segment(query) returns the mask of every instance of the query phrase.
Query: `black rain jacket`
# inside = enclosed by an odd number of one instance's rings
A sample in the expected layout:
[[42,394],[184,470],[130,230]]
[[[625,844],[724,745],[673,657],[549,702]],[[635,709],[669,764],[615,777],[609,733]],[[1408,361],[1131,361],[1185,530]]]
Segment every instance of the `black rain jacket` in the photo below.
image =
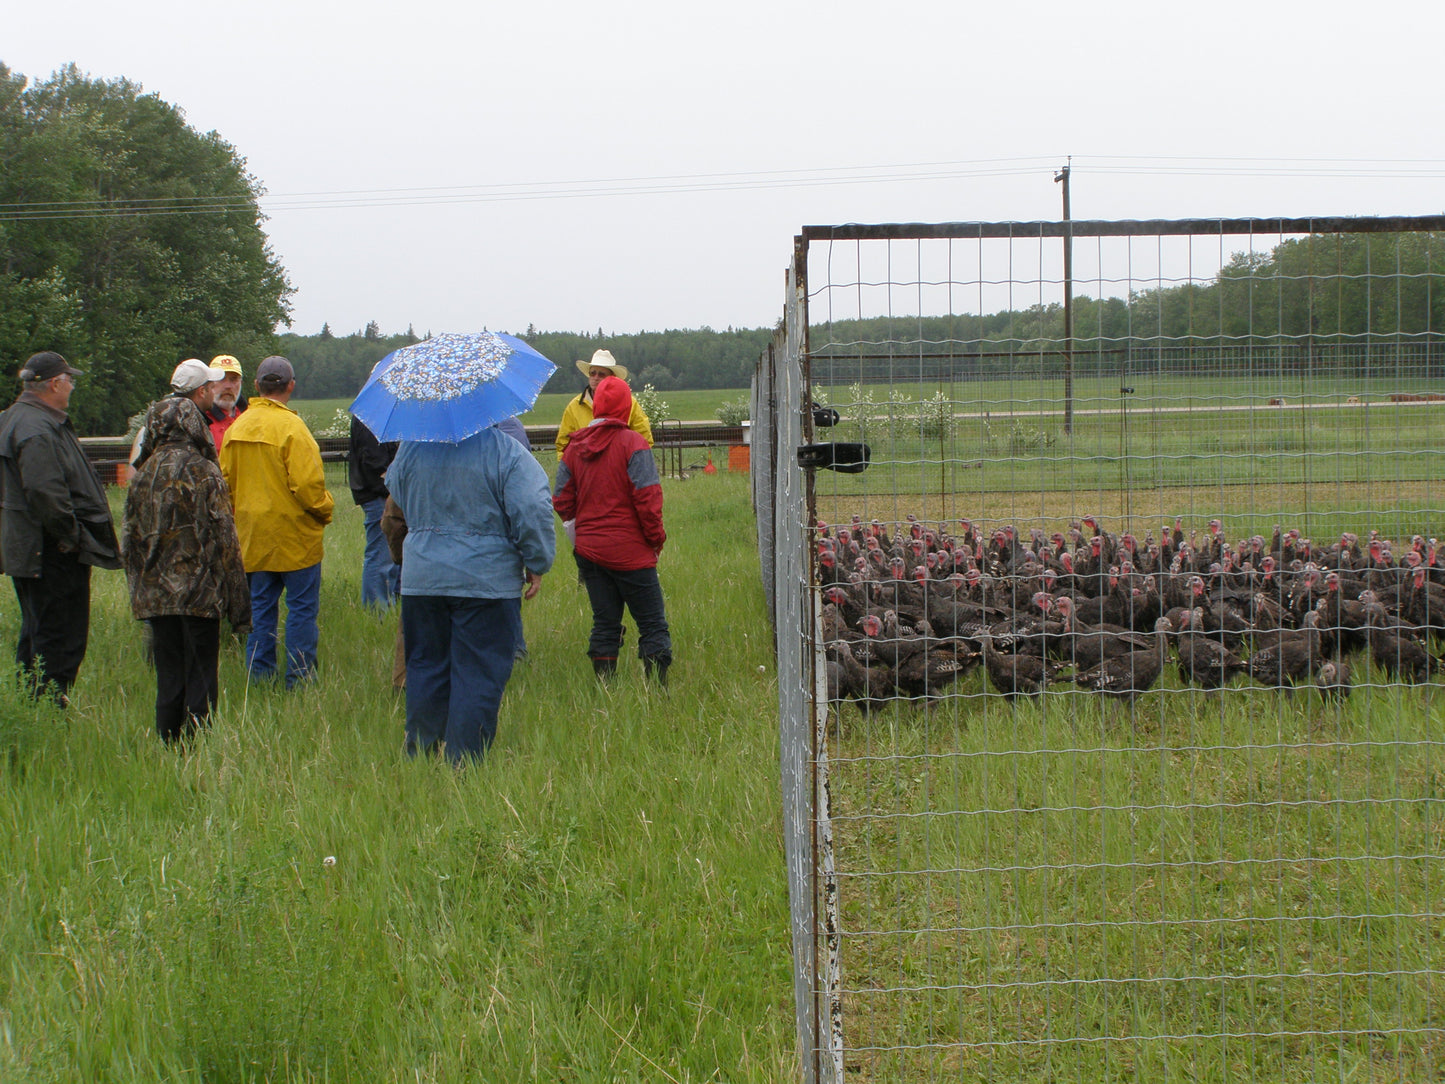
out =
[[108,569],[120,568],[116,533],[103,486],[87,459],[66,413],[55,410],[27,390],[0,417],[0,562],[6,575],[22,578],[38,578],[42,570],[42,554],[47,543],[61,552],[77,554],[80,563]]

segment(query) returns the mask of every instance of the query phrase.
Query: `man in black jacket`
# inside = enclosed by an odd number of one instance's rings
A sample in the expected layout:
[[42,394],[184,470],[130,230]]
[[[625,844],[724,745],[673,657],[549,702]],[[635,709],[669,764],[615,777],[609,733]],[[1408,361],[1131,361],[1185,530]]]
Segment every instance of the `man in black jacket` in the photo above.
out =
[[388,492],[383,476],[396,454],[398,444],[394,442],[380,443],[365,424],[353,416],[351,420],[349,439],[349,483],[354,502],[362,508],[366,542],[363,558],[361,600],[364,605],[388,608],[399,594],[400,567],[393,562],[380,523]]
[[62,707],[68,704],[67,692],[76,679],[88,643],[91,567],[120,568],[117,540],[104,488],[85,455],[66,413],[77,373],[60,354],[48,350],[31,356],[19,374],[25,390],[0,417],[0,559],[13,580],[22,616],[16,658],[36,697],[48,690]]

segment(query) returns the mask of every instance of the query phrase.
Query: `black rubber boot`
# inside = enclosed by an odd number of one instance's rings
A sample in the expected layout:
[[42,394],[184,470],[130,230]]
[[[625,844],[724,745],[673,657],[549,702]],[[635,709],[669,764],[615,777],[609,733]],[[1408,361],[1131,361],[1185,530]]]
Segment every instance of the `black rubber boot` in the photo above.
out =
[[655,680],[659,686],[666,686],[668,672],[672,659],[668,656],[645,656],[642,660],[644,668],[645,677],[650,680]]
[[615,675],[617,668],[617,658],[601,658],[593,657],[592,662],[595,674],[600,680],[607,681]]

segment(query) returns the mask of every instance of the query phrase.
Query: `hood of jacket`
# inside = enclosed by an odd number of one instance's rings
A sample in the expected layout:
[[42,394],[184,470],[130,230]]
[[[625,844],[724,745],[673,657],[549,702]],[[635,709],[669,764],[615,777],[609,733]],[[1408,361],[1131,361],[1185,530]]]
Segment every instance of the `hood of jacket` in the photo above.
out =
[[627,422],[607,417],[596,417],[590,424],[573,434],[569,449],[574,446],[577,450],[576,454],[584,459],[591,460],[602,454],[619,432],[630,432]]
[[594,418],[610,418],[627,424],[631,414],[633,398],[629,386],[622,380],[615,377],[608,377],[599,382],[593,398],[593,408]]
[[157,402],[151,409],[146,420],[149,445],[156,451],[166,444],[188,443],[212,462],[218,461],[215,446],[204,413],[189,398],[171,397]]

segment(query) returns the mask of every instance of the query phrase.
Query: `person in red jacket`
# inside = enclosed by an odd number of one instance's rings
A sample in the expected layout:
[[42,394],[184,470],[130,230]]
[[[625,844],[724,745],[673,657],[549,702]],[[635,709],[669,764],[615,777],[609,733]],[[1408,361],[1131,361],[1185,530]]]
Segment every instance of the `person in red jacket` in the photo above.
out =
[[663,501],[659,475],[647,440],[628,427],[633,399],[625,381],[609,376],[594,389],[594,421],[574,433],[559,463],[552,505],[564,521],[575,520],[574,556],[590,599],[594,619],[587,651],[599,678],[614,675],[623,638],[623,606],[630,612],[639,632],[639,652],[647,676],[665,685],[672,658],[672,645],[656,563],[666,541],[662,510]]

